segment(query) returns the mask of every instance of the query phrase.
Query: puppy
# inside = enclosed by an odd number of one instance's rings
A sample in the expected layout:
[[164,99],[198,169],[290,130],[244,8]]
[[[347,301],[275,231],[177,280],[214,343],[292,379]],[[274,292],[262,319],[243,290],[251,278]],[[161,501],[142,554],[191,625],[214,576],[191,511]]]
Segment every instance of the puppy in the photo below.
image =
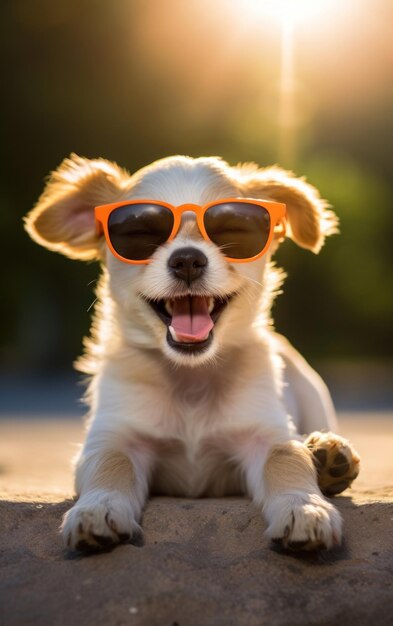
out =
[[[86,440],[76,464],[75,488],[79,498],[63,519],[62,530],[66,546],[74,549],[97,549],[128,540],[140,531],[139,522],[149,493],[189,497],[247,494],[265,516],[268,536],[290,549],[317,549],[341,542],[341,519],[337,510],[322,494],[333,495],[348,487],[359,471],[359,457],[347,441],[329,432],[336,427],[334,411],[326,385],[284,338],[275,334],[270,323],[270,304],[282,281],[282,274],[271,264],[271,257],[286,233],[300,246],[318,253],[327,235],[336,232],[337,219],[311,185],[276,167],[261,169],[252,164],[231,167],[219,158],[193,158],[178,156],[162,159],[132,175],[104,159],[89,160],[71,154],[52,175],[36,206],[26,218],[26,230],[37,243],[74,259],[101,261],[102,269],[90,339],[85,340],[85,353],[76,366],[91,377],[87,396],[90,412]],[[305,441],[302,433],[312,433]]]

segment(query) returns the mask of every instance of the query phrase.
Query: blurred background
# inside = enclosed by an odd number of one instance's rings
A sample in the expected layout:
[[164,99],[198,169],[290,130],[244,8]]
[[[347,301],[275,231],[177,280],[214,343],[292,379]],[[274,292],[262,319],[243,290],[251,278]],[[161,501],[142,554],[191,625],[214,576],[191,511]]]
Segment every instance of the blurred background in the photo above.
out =
[[40,196],[46,175],[71,153],[114,160],[132,172],[158,158],[178,153],[194,156],[219,155],[232,164],[252,160],[262,166],[277,163],[307,178],[329,201],[340,218],[341,234],[331,238],[317,257],[287,241],[279,251],[277,261],[289,273],[283,294],[278,297],[273,311],[277,329],[285,334],[330,383],[338,408],[381,409],[393,407],[393,284],[392,275],[393,243],[393,3],[389,0],[185,0],[66,0],[2,0],[0,8],[3,95],[0,102],[3,126],[0,175],[2,283],[0,375],[1,412],[9,414],[83,411],[76,400],[79,393],[71,374],[73,360],[80,354],[82,336],[88,332],[97,263],[84,264],[61,257],[34,244],[23,230],[22,219]]

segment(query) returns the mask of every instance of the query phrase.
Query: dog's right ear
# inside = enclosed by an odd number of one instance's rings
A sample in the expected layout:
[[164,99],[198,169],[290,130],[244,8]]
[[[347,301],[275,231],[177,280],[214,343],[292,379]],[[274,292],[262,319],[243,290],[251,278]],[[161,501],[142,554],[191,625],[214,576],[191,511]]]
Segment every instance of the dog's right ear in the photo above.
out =
[[99,240],[95,228],[94,209],[96,205],[105,204],[117,201],[130,181],[130,175],[115,164],[103,159],[90,160],[73,154],[62,162],[58,169],[51,174],[44,191],[33,210],[25,217],[25,228],[33,240],[49,249],[60,252],[71,258],[85,260],[99,258]]

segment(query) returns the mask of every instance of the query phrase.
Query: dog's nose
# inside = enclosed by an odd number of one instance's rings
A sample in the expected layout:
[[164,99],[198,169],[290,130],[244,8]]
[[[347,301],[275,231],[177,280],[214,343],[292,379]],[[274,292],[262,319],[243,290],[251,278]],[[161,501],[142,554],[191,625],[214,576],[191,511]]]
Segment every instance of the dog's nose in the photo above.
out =
[[203,274],[208,262],[206,255],[199,249],[192,247],[185,247],[174,251],[168,261],[168,265],[173,274],[178,278],[184,280],[189,285]]

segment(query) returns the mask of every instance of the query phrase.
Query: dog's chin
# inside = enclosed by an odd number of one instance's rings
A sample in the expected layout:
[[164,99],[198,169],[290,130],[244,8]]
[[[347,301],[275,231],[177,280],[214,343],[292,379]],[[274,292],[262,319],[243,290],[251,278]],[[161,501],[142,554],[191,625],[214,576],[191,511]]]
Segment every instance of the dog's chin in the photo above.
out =
[[[216,325],[233,298],[232,294],[218,297],[212,296],[194,296],[190,294],[177,298],[153,299],[143,298],[164,326],[165,338],[162,346],[165,356],[175,364],[190,367],[198,366],[213,360],[218,348],[218,343],[215,336],[215,329]],[[190,310],[194,307],[198,309],[195,318],[190,314],[184,314],[184,309]],[[190,330],[196,325],[197,329]],[[188,298],[188,305],[184,304]],[[187,327],[188,319],[189,330]]]
[[217,352],[217,342],[214,335],[214,332],[211,332],[208,338],[197,347],[188,344],[189,349],[185,343],[181,348],[167,335],[163,348],[163,352],[166,358],[175,365],[190,368],[201,366],[205,364],[214,362],[214,359]]

